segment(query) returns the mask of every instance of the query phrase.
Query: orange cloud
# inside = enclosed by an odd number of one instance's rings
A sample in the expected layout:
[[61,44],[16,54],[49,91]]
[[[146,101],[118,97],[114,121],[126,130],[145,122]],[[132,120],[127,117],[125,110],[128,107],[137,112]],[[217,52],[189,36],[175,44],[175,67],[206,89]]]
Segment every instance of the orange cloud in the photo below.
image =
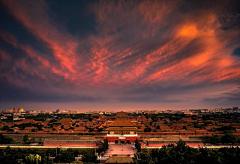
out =
[[195,25],[187,25],[183,27],[180,29],[180,30],[178,35],[181,36],[185,37],[189,37],[193,38],[197,36],[198,35],[198,31]]
[[0,55],[3,61],[6,61],[11,60],[11,56],[5,51],[4,50],[0,50]]
[[10,13],[21,23],[31,31],[36,37],[44,42],[53,51],[54,61],[51,61],[37,52],[33,47],[21,44],[13,37],[2,33],[1,38],[15,47],[22,50],[36,62],[41,64],[41,69],[38,73],[43,75],[47,69],[53,74],[63,77],[66,82],[81,87],[122,87],[135,85],[142,86],[149,84],[165,82],[179,82],[179,85],[187,85],[198,84],[206,81],[211,83],[229,80],[233,79],[239,76],[239,70],[236,66],[240,63],[231,54],[235,48],[239,47],[239,42],[237,38],[239,34],[238,30],[226,31],[222,30],[218,18],[219,11],[199,10],[193,13],[180,12],[181,1],[175,1],[174,3],[167,1],[142,1],[138,2],[130,1],[120,1],[116,3],[112,1],[99,1],[88,7],[96,17],[96,32],[83,40],[72,35],[63,27],[55,21],[51,19],[48,13],[49,8],[44,1],[20,3],[17,1],[4,1]]
[[54,53],[53,52],[54,55],[60,63],[63,68],[65,68],[72,73],[76,73],[75,67],[77,62],[76,56],[75,52],[78,44],[72,37],[66,33],[63,33],[58,30],[62,27],[57,27],[51,23],[53,22],[53,21],[49,19],[48,15],[47,14],[47,7],[46,3],[42,0],[38,1],[37,3],[30,1],[25,1],[25,3],[17,1],[11,1],[6,0],[8,1],[3,1],[8,8],[11,13],[22,23],[28,28],[39,38],[46,42],[51,49],[52,49]]

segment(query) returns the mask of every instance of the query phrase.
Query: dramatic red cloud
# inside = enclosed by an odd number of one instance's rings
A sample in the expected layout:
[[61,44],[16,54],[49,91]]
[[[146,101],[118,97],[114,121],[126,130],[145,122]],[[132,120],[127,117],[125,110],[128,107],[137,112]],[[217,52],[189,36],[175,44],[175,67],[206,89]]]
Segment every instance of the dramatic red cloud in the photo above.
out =
[[[121,76],[116,77],[116,83],[123,80],[127,83],[136,83],[136,81],[146,84],[147,83],[157,83],[162,81],[175,80],[177,81],[184,80],[184,85],[195,84],[205,81],[214,82],[228,80],[234,77],[239,77],[240,73],[239,69],[235,68],[239,61],[233,63],[234,59],[231,55],[232,51],[240,44],[227,48],[228,43],[239,35],[239,31],[235,31],[235,36],[224,38],[225,42],[222,42],[222,37],[224,33],[230,33],[220,29],[220,25],[214,12],[204,11],[199,12],[194,18],[190,15],[191,13],[184,15],[185,19],[181,22],[175,24],[171,30],[159,37],[160,41],[166,38],[169,40],[163,44],[159,44],[158,48],[148,53],[138,54],[138,47],[134,44],[130,47],[126,47],[126,45],[118,41],[128,31],[123,31],[132,28],[137,28],[130,23],[134,23],[138,25],[137,29],[141,29],[141,33],[139,33],[141,40],[136,42],[140,47],[145,38],[146,40],[151,37],[152,29],[154,28],[158,29],[160,25],[164,26],[168,22],[163,18],[175,11],[172,11],[178,3],[173,3],[175,4],[144,1],[133,5],[125,1],[116,4],[115,2],[110,3],[102,1],[95,9],[97,18],[101,25],[99,31],[104,31],[103,38],[101,42],[105,43],[105,38],[111,38],[108,44],[102,45],[103,52],[99,51],[99,54],[109,54],[109,57],[114,56],[116,59],[118,65],[124,65],[121,72]],[[202,47],[191,47],[186,51],[186,47],[194,41]],[[110,46],[121,48],[115,50],[113,53],[109,52]],[[168,63],[169,58],[177,58],[176,62]],[[135,60],[131,60],[132,54],[136,54]],[[148,72],[153,66],[155,71]],[[122,59],[129,57],[129,62]],[[120,27],[124,29],[121,31],[116,31]],[[187,56],[182,59],[178,55]],[[194,53],[190,51],[195,51],[194,48],[199,48]],[[118,44],[125,46],[123,49]],[[164,65],[155,66],[161,63]],[[194,74],[196,72],[203,75]],[[157,35],[155,31],[153,35]],[[153,44],[157,44],[156,40]],[[115,52],[119,52],[120,56]]]
[[4,50],[0,50],[0,55],[3,61],[6,61],[11,60],[11,56],[5,51]]
[[[238,29],[225,30],[221,29],[222,24],[218,21],[222,8],[216,7],[211,10],[198,9],[200,11],[182,12],[179,8],[183,1],[141,1],[137,2],[133,1],[103,1],[97,2],[89,6],[89,10],[93,13],[96,19],[96,32],[83,39],[73,35],[60,23],[52,19],[48,13],[49,8],[44,0],[36,1],[26,1],[23,4],[21,1],[5,0],[4,3],[7,7],[9,12],[25,27],[40,40],[44,42],[51,51],[54,57],[54,61],[49,60],[46,56],[41,54],[33,47],[19,43],[15,37],[5,32],[0,35],[3,40],[28,55],[34,62],[38,63],[34,69],[25,59],[19,59],[17,67],[21,67],[27,72],[34,74],[46,80],[59,80],[59,78],[64,78],[64,83],[76,86],[76,88],[108,88],[141,87],[146,85],[166,83],[181,86],[196,85],[202,83],[212,83],[230,81],[240,77],[240,61],[238,57],[232,56],[233,51],[240,46],[239,38],[240,34]],[[2,60],[12,60],[5,52],[1,51]],[[52,55],[50,51],[48,55]]]
[[36,2],[30,1],[25,1],[25,3],[18,1],[11,1],[6,0],[8,1],[4,1],[10,12],[34,34],[40,39],[41,39],[47,43],[49,47],[53,50],[53,53],[56,58],[61,63],[62,69],[66,69],[69,73],[77,73],[75,67],[77,63],[76,48],[78,45],[77,41],[74,40],[72,36],[66,33],[59,31],[60,27],[53,25],[53,21],[48,18],[47,11],[47,7],[45,2],[41,0]]

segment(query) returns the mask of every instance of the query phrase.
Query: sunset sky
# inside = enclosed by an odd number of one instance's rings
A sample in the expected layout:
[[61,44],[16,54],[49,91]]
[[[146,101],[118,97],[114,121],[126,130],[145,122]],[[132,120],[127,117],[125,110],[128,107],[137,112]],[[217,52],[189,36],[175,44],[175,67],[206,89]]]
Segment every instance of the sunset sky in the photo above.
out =
[[48,0],[0,0],[0,111],[18,106],[28,110],[54,110],[58,109],[85,110],[153,110],[201,108],[211,108],[240,106],[240,7],[239,0],[205,0],[131,1],[110,1]]

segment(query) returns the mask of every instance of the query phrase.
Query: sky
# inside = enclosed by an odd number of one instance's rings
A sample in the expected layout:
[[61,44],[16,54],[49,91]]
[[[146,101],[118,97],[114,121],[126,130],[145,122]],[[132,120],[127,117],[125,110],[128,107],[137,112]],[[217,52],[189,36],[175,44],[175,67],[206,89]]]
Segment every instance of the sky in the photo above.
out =
[[28,110],[49,110],[64,109],[84,111],[101,110],[115,111],[122,110],[126,111],[139,110],[172,110],[206,108],[215,108],[240,106],[240,5],[238,0],[182,0],[120,1],[109,0],[102,1],[80,0],[39,0],[35,1],[25,0],[0,0],[0,111],[18,106]]

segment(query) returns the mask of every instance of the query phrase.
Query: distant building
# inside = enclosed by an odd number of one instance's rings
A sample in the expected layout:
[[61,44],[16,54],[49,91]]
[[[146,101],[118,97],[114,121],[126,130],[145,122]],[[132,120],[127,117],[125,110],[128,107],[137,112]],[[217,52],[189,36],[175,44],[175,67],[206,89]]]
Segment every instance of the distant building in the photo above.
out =
[[124,112],[118,112],[115,117],[116,117],[117,120],[127,120],[128,118],[128,114]]
[[232,109],[235,111],[239,110],[239,107],[233,107]]
[[4,113],[13,114],[18,113],[22,113],[26,111],[22,108],[14,107],[16,108],[12,108],[4,111]]

